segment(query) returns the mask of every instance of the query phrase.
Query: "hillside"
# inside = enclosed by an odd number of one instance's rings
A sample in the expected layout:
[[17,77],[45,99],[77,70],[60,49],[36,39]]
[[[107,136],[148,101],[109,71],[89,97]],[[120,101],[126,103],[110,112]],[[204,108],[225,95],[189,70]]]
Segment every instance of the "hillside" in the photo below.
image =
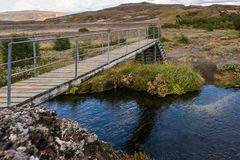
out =
[[37,11],[33,10],[31,11],[14,11],[4,12],[0,13],[0,21],[42,21],[49,18],[55,18],[60,16],[64,16],[67,14],[62,12],[43,11]]
[[153,21],[155,22],[160,19],[162,23],[171,22],[175,21],[176,15],[184,15],[193,13],[197,16],[203,17],[208,16],[219,14],[219,10],[230,9],[239,9],[240,6],[212,5],[214,6],[195,6],[173,5],[153,4],[151,3],[143,2],[141,3],[132,3],[119,5],[119,6],[96,11],[87,12],[64,16],[63,17],[53,18],[45,20],[46,23],[95,23],[118,22],[134,22],[145,21],[149,22]]

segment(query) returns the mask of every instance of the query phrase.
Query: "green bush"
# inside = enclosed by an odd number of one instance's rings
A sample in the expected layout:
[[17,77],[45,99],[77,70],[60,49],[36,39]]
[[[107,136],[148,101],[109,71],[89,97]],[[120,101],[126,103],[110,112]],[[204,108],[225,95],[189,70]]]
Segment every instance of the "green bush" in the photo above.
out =
[[163,36],[160,38],[161,42],[170,42],[172,40],[170,40],[166,37]]
[[235,29],[240,31],[240,16],[238,16],[234,18],[233,24]]
[[231,61],[224,63],[220,64],[217,66],[218,70],[223,71],[229,71],[240,72],[240,63],[235,61]]
[[[26,42],[28,43],[14,44],[12,46],[12,61],[22,60],[24,59],[33,57],[33,43],[31,42]],[[0,48],[2,55],[2,61],[3,63],[7,63],[8,61],[8,44],[11,42],[27,41],[30,39],[26,38],[23,38],[22,39],[23,35],[14,35],[12,39],[13,40],[3,40]],[[33,60],[32,59],[22,62],[15,63],[11,66],[14,67],[21,67],[34,64],[33,63]],[[39,45],[37,42],[36,45],[37,56],[39,56]]]
[[184,35],[181,35],[178,40],[179,43],[187,44],[191,43],[190,42],[189,38]]
[[58,51],[62,51],[67,50],[71,48],[70,40],[67,38],[61,38],[63,39],[58,39],[54,41],[54,48],[53,46],[54,50]]
[[178,24],[166,23],[162,25],[162,28],[180,28],[180,25]]
[[148,36],[149,39],[154,39],[158,38],[158,34],[159,28],[157,26],[153,25],[152,25],[148,27],[148,34],[149,38]]
[[[111,47],[113,45],[117,45],[118,44],[118,39],[116,40],[112,40],[110,43]],[[124,45],[122,44],[126,43],[126,39],[125,38],[121,38],[119,41],[120,41],[120,45]],[[106,45],[107,45],[107,44],[106,43]]]
[[81,33],[88,33],[89,31],[89,29],[85,28],[80,28],[78,31]]

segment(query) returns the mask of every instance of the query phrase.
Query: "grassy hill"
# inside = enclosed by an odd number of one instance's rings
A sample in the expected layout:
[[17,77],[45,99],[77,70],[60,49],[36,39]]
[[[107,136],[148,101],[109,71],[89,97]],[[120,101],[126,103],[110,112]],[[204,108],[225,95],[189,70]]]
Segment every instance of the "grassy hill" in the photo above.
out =
[[195,6],[173,5],[153,4],[151,3],[144,2],[140,3],[135,3],[123,4],[116,7],[109,8],[97,11],[85,12],[56,18],[46,19],[45,22],[48,23],[91,23],[122,22],[128,22],[151,21],[155,22],[161,20],[162,23],[171,23],[175,21],[177,15],[185,16],[186,15],[192,15],[196,17],[206,17],[213,16],[219,14],[219,10],[230,9],[240,9],[240,6],[218,5],[208,6],[202,7],[204,6]]
[[60,16],[64,16],[67,14],[62,12],[44,11],[40,11],[30,10],[28,11],[14,11],[4,12],[0,13],[0,21],[42,21],[49,18],[55,18]]

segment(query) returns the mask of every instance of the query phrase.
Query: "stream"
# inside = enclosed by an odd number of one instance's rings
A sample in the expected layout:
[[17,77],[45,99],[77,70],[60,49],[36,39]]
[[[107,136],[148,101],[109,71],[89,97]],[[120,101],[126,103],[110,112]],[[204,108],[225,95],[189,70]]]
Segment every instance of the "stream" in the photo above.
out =
[[138,92],[126,89],[120,89],[97,94],[93,94],[73,96],[60,96],[44,104],[49,108],[56,111],[59,117],[68,118],[79,122],[81,127],[85,128],[90,132],[96,133],[101,140],[111,143],[114,149],[118,150],[122,150],[128,153],[133,153],[136,151],[141,151],[151,156],[152,158],[162,160],[202,160],[206,159],[217,160],[235,160],[240,159],[240,89],[233,89],[219,88],[212,85],[205,85],[201,91],[179,96],[172,96],[165,98],[161,98],[142,92]]

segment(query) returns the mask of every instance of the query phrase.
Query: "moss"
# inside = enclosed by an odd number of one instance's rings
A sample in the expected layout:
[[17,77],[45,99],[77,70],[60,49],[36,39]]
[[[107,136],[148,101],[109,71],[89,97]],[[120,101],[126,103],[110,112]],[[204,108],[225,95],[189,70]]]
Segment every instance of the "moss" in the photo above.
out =
[[[199,90],[202,86],[204,82],[203,78],[201,77],[199,73],[195,72],[192,68],[186,65],[182,65],[176,66],[168,64],[160,65],[162,64],[149,64],[145,65],[136,63],[127,63],[114,68],[103,73],[90,79],[79,86],[78,87],[77,93],[81,94],[82,93],[92,93],[101,92],[115,88],[120,87],[125,87],[136,90],[141,91],[146,91],[153,95],[157,95],[163,97],[170,94],[175,94],[180,95],[186,93],[190,91],[194,91]],[[67,93],[75,94],[76,89],[71,90]]]

